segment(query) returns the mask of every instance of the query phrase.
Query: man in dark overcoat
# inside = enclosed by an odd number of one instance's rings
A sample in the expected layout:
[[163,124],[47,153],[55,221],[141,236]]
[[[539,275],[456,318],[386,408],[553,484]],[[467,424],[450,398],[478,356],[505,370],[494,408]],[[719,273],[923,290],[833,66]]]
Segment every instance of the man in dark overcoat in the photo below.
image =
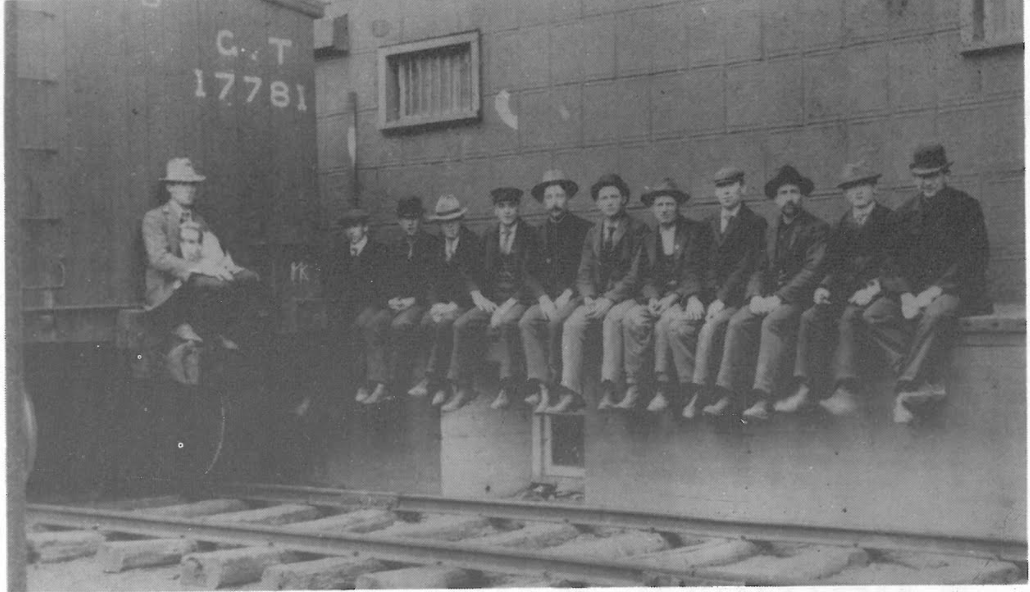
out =
[[890,217],[894,239],[884,274],[880,281],[884,294],[865,311],[864,318],[874,342],[885,352],[897,377],[894,419],[901,424],[911,422],[924,405],[941,400],[946,394],[940,367],[952,342],[959,316],[991,313],[993,306],[987,294],[986,273],[989,257],[989,245],[983,213],[979,203],[969,195],[948,185],[947,178],[953,163],[947,160],[945,149],[941,144],[928,144],[915,149],[910,169],[917,182],[919,192],[899,207]]
[[[670,324],[675,320],[683,320],[682,325],[695,336],[703,320],[705,310],[702,298],[704,273],[711,241],[707,225],[681,216],[680,207],[691,198],[678,188],[672,179],[667,178],[644,190],[640,200],[650,208],[657,223],[656,229],[649,230],[642,240],[638,264],[642,285],[638,304],[627,313],[623,321],[625,351],[624,355],[627,389],[623,399],[615,408],[630,410],[635,408],[650,377],[645,364],[653,351],[654,377],[657,383],[656,392],[646,409],[657,414],[666,409],[673,394],[673,372],[669,339]],[[679,339],[686,342],[689,338],[685,329]]]
[[[768,231],[764,261],[751,276],[746,293],[750,303],[733,315],[727,328],[723,358],[716,385],[725,393],[721,399],[703,410],[708,415],[722,415],[730,405],[729,393],[734,393],[742,407],[750,404],[741,415],[746,420],[767,419],[772,409],[772,397],[778,380],[793,356],[796,345],[796,336],[801,314],[806,309],[821,278],[829,225],[806,211],[801,204],[802,197],[810,194],[814,187],[811,180],[802,176],[793,166],[785,165],[765,186],[765,196],[775,200],[779,210],[777,224]],[[754,379],[749,393],[747,379],[753,375]]]
[[[857,409],[858,401],[856,394],[858,386],[863,313],[880,291],[878,276],[882,270],[891,237],[889,222],[890,209],[876,201],[876,184],[881,175],[862,164],[845,164],[838,186],[851,207],[841,218],[829,238],[825,263],[826,275],[814,293],[814,305],[801,316],[794,376],[799,384],[795,394],[776,403],[775,410],[779,412],[795,412],[821,399],[820,405],[832,414],[840,416],[851,414]],[[825,394],[835,388],[828,399]]]
[[[576,292],[575,284],[585,236],[591,226],[590,222],[568,211],[568,201],[577,194],[578,185],[559,170],[550,170],[545,172],[541,181],[531,189],[531,195],[547,209],[547,219],[536,229],[540,242],[540,253],[535,265],[535,273],[543,292],[537,296],[537,303],[528,308],[519,323],[525,354],[528,380],[533,383],[534,391],[525,401],[532,406],[538,405],[543,391],[552,392],[561,376],[561,337],[563,324],[582,301]],[[552,412],[564,412],[573,403],[572,396],[560,398]],[[506,405],[507,401],[499,400],[498,406]]]
[[745,174],[741,168],[729,165],[716,172],[713,179],[716,197],[720,205],[720,210],[707,220],[713,239],[706,268],[704,296],[707,306],[703,324],[698,332],[687,319],[674,321],[670,328],[669,339],[681,385],[686,387],[689,400],[682,410],[682,416],[687,419],[693,419],[701,408],[717,400],[715,383],[721,360],[726,327],[732,317],[745,303],[745,292],[748,281],[764,251],[767,221],[755,213],[741,200],[746,193]]

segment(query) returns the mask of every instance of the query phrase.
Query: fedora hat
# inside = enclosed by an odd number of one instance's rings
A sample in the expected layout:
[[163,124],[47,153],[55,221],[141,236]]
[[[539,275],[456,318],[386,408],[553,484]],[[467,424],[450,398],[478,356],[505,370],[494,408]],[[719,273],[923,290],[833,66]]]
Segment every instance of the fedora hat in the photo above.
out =
[[415,218],[421,218],[425,211],[425,209],[420,198],[416,196],[411,196],[406,198],[402,199],[397,202],[396,217],[408,219]]
[[680,190],[671,178],[667,177],[661,180],[653,187],[645,187],[645,190],[640,199],[647,206],[651,206],[655,199],[660,196],[670,196],[674,198],[678,204],[682,204],[690,199],[690,195]]
[[743,182],[745,175],[744,171],[738,167],[730,165],[731,166],[726,166],[718,170],[713,177],[713,182],[717,187],[731,184],[737,182]]
[[361,208],[351,208],[344,213],[338,220],[338,225],[342,228],[347,228],[355,226],[367,224],[369,220],[370,216],[368,212]]
[[519,203],[523,194],[522,189],[511,187],[501,187],[494,189],[490,192],[494,205],[504,202],[512,202]]
[[204,181],[207,177],[197,174],[190,159],[185,157],[175,157],[168,161],[166,167],[166,175],[159,180],[163,182],[184,183],[198,183]]
[[591,187],[591,195],[594,201],[598,200],[598,195],[601,189],[610,186],[617,188],[624,197],[628,198],[631,193],[629,187],[623,179],[617,174],[611,172],[600,177]]
[[881,175],[865,165],[864,162],[845,164],[842,171],[840,181],[836,187],[843,190],[855,186],[865,184],[874,185],[879,179]]
[[941,171],[948,172],[953,163],[947,160],[944,145],[937,143],[919,145],[914,151],[913,156],[913,162],[909,165],[912,173],[918,176],[931,175]]
[[440,222],[455,220],[463,218],[467,211],[467,208],[463,208],[456,196],[450,194],[439,197],[433,214],[429,220]]
[[771,199],[775,197],[779,188],[784,185],[791,184],[798,187],[802,195],[807,196],[814,190],[814,184],[811,179],[803,176],[791,165],[784,165],[779,170],[776,176],[765,184],[764,191],[767,197]]
[[536,200],[542,202],[544,192],[548,186],[556,184],[560,185],[564,190],[570,199],[578,192],[578,185],[567,177],[561,169],[553,169],[544,172],[541,182],[537,184],[531,189],[531,193]]

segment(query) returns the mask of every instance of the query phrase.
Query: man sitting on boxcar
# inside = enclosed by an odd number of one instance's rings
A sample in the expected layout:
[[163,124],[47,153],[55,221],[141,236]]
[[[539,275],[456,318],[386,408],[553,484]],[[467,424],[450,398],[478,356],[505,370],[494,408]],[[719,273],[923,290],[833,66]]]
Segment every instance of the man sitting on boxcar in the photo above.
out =
[[[800,385],[793,395],[776,403],[775,410],[779,412],[795,412],[821,399],[820,405],[832,414],[841,416],[853,413],[857,408],[860,345],[863,312],[880,291],[878,276],[882,268],[891,236],[888,220],[891,210],[876,201],[876,183],[881,175],[861,164],[848,164],[844,168],[839,186],[851,207],[840,220],[829,239],[825,264],[827,274],[814,293],[814,305],[801,316],[794,376]],[[823,398],[834,387],[832,397]]]
[[701,300],[704,272],[711,240],[708,228],[702,223],[683,217],[678,209],[691,198],[688,193],[681,191],[671,179],[665,178],[654,187],[647,188],[641,196],[641,202],[650,207],[658,228],[647,233],[643,240],[638,263],[642,284],[639,304],[630,310],[623,321],[625,352],[626,394],[616,408],[628,410],[634,409],[650,376],[645,364],[653,350],[654,377],[657,383],[656,392],[646,410],[655,413],[665,411],[674,395],[669,330],[671,323],[679,319],[686,321],[684,328],[698,332],[706,310]]
[[214,335],[223,348],[235,350],[239,346],[226,334],[249,308],[257,293],[259,279],[256,273],[235,264],[229,255],[219,261],[203,256],[197,261],[186,261],[181,250],[181,225],[188,222],[196,224],[203,236],[214,242],[215,236],[195,207],[199,184],[207,178],[197,173],[189,159],[180,157],[168,160],[165,177],[161,179],[170,196],[165,204],[146,213],[142,225],[142,233],[148,261],[146,272],[146,310],[158,312],[161,320],[167,320],[181,339],[201,342],[203,334]]
[[[547,209],[548,217],[537,230],[541,241],[540,258],[537,262],[537,277],[544,291],[538,298],[538,303],[529,308],[519,323],[526,357],[527,377],[536,388],[526,400],[527,405],[538,406],[541,398],[549,399],[549,393],[557,388],[556,382],[560,380],[562,359],[561,342],[562,326],[581,301],[575,290],[576,276],[579,265],[585,235],[591,227],[591,223],[569,212],[567,203],[578,192],[578,185],[559,170],[551,170],[544,173],[542,180],[530,192]],[[571,396],[561,397],[553,407],[553,413],[565,412],[573,402]]]
[[349,340],[348,344],[357,351],[355,372],[359,373],[361,384],[355,396],[357,402],[378,401],[387,395],[388,375],[386,356],[387,326],[376,322],[377,317],[386,306],[386,298],[384,292],[388,259],[388,247],[369,236],[369,214],[364,210],[355,208],[346,212],[339,220],[338,226],[343,229],[347,239],[331,250],[325,265],[325,295],[330,307],[333,329],[344,332],[345,337],[355,336],[360,339]]
[[946,395],[940,366],[950,347],[958,316],[990,313],[993,308],[986,292],[986,272],[989,256],[988,238],[982,208],[973,197],[948,185],[947,178],[952,162],[948,161],[942,144],[930,144],[916,148],[910,168],[920,192],[900,206],[890,217],[894,240],[884,273],[880,280],[884,295],[866,310],[864,316],[873,340],[887,355],[897,377],[894,418],[897,423],[910,423],[925,405],[942,400]]
[[[591,194],[601,215],[600,219],[586,234],[576,285],[584,303],[573,312],[563,327],[563,396],[571,396],[576,405],[582,405],[583,386],[582,371],[588,330],[602,325],[602,396],[597,408],[608,409],[614,406],[622,380],[624,347],[622,325],[625,314],[637,303],[633,299],[638,287],[637,255],[647,226],[628,215],[625,208],[630,196],[629,187],[618,174],[605,174],[591,188]],[[550,404],[542,399],[535,412],[544,413]]]

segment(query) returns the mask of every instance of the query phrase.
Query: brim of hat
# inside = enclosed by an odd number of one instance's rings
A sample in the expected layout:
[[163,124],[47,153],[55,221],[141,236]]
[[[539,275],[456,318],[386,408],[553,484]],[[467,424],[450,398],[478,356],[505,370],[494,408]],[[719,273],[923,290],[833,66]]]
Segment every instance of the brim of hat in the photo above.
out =
[[802,195],[807,196],[814,190],[814,184],[810,178],[803,177],[795,183],[793,180],[782,181],[774,180],[776,184],[774,186],[772,182],[767,183],[764,189],[766,196],[770,199],[774,199],[780,186],[791,184],[792,185],[797,185]]
[[438,215],[434,214],[429,217],[430,220],[439,222],[455,220],[464,217],[467,212],[467,208],[462,208],[455,212],[450,213],[442,215]]
[[640,198],[643,203],[649,206],[658,196],[671,196],[680,204],[684,203],[690,199],[689,194],[676,190],[661,190],[659,191],[653,191],[642,194]]
[[866,184],[874,184],[881,178],[882,174],[875,174],[841,182],[836,186],[840,189],[846,189],[857,185]]
[[202,182],[206,180],[206,176],[197,175],[199,176],[187,178],[176,178],[164,177],[158,180],[164,182],[189,183],[197,183]]
[[717,187],[730,185],[735,183],[742,182],[744,178],[743,176],[736,176],[736,177],[717,179],[718,180],[713,180],[713,184]]
[[935,167],[924,168],[915,166],[914,163],[910,165],[910,170],[913,175],[929,175],[948,169],[952,166],[953,162],[950,161],[945,164]]
[[578,192],[578,184],[570,180],[560,179],[561,180],[556,180],[538,183],[531,189],[531,193],[536,200],[542,201],[544,192],[548,186],[557,184],[562,186],[570,199]]

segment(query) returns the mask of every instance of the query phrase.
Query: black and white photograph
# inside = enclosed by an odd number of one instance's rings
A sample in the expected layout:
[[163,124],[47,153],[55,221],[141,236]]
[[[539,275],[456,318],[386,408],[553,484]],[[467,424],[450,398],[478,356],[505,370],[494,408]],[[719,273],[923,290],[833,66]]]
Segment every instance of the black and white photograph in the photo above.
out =
[[1024,8],[1022,0],[5,0],[4,16],[7,590],[34,592],[633,587],[1028,585]]

